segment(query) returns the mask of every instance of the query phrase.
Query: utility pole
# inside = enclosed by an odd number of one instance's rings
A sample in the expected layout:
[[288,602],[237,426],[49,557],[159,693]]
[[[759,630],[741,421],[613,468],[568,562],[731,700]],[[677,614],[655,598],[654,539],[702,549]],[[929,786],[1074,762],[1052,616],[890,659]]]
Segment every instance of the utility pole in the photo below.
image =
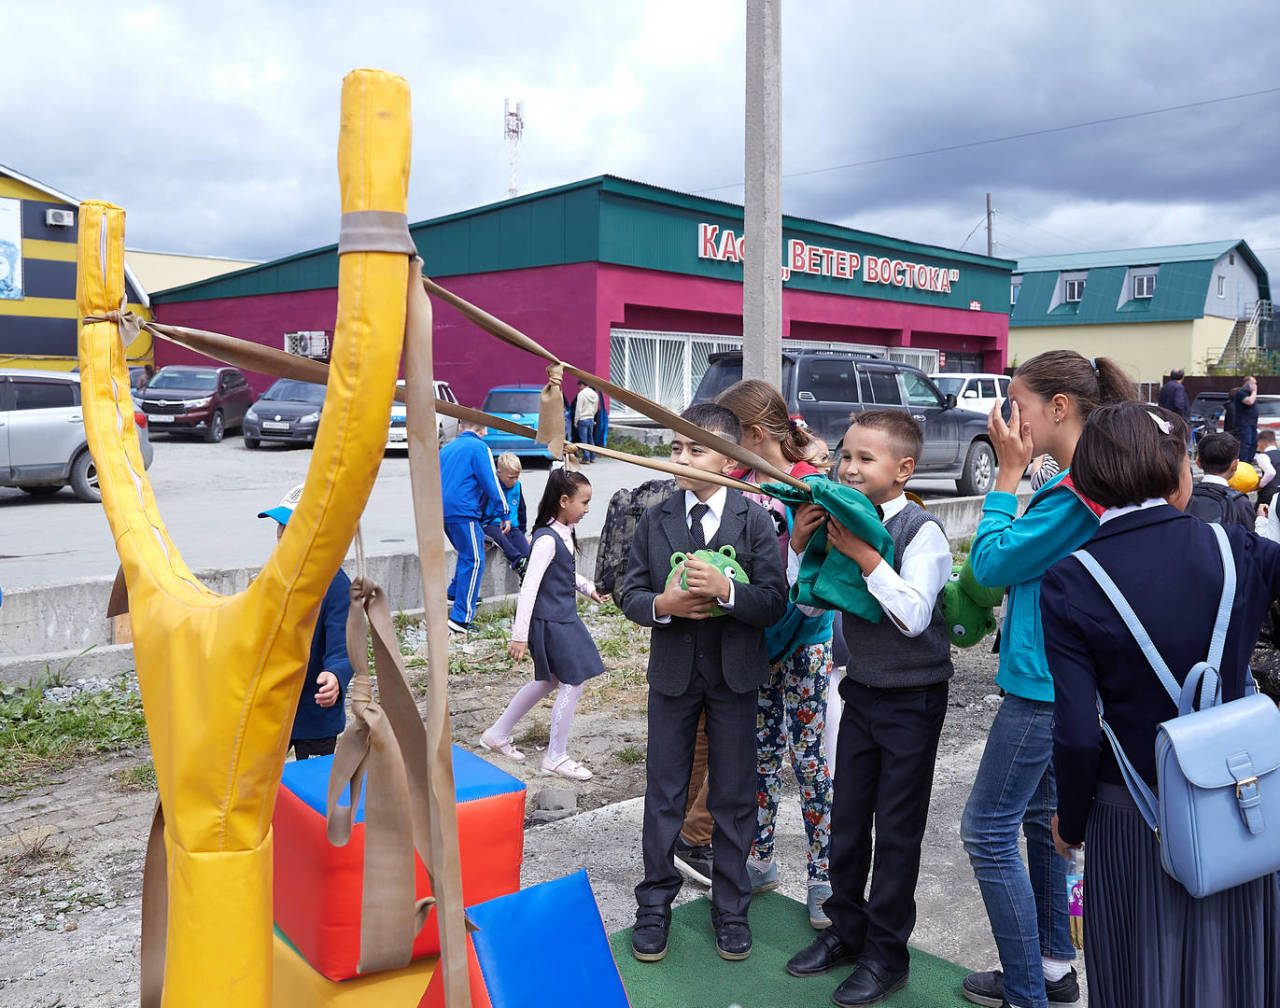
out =
[[510,99],[504,99],[504,132],[508,154],[510,178],[508,196],[513,197],[518,194],[517,179],[518,157],[518,145],[523,133],[524,124],[523,101],[518,101],[512,110]]
[[782,243],[780,149],[781,82],[780,66],[781,0],[746,0],[745,95],[745,149],[743,315],[743,378],[762,378],[777,387],[781,387],[782,311],[781,253]]
[[994,245],[993,241],[992,218],[991,193],[986,193],[986,219],[987,241],[987,254],[989,257],[993,256],[993,249]]

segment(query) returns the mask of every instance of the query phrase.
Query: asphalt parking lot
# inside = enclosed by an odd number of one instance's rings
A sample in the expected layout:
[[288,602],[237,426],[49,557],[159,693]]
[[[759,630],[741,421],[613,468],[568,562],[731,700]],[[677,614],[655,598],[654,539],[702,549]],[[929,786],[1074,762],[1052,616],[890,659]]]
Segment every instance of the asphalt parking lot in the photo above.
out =
[[[274,527],[255,515],[276,503],[290,488],[304,479],[312,454],[310,448],[270,447],[247,451],[237,431],[218,444],[158,437],[154,440],[155,458],[149,473],[156,498],[174,542],[192,570],[257,565],[275,544]],[[119,563],[102,507],[77,500],[68,487],[48,498],[33,498],[14,488],[0,488],[0,589],[69,583],[79,578],[112,576]],[[404,552],[414,540],[407,457],[403,451],[386,453],[363,522],[366,549],[372,554]],[[580,527],[586,536],[600,531],[610,495],[618,489],[653,478],[653,472],[630,464],[602,459],[584,469],[594,487],[594,505]],[[531,523],[546,479],[545,462],[527,465],[522,483]],[[953,482],[921,480],[911,486],[926,499],[956,495]]]

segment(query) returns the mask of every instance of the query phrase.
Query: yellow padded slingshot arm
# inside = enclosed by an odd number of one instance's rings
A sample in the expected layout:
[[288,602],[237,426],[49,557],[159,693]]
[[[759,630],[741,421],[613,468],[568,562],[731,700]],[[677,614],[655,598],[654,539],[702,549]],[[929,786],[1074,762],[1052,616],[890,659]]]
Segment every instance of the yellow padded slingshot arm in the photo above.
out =
[[[108,518],[125,573],[133,619],[135,655],[165,822],[164,847],[169,869],[164,1006],[265,1008],[271,1001],[271,815],[320,603],[349,546],[379,468],[400,356],[406,305],[408,254],[361,251],[340,256],[338,313],[325,408],[300,504],[260,576],[244,592],[224,598],[208,590],[191,575],[165,529],[139,456],[123,350],[115,321],[87,321],[81,332],[80,359],[85,424]],[[409,91],[402,78],[362,69],[344,79],[338,161],[343,211],[405,215],[410,149]],[[124,211],[103,202],[82,204],[78,280],[78,305],[85,319],[103,318],[121,306],[124,289]]]

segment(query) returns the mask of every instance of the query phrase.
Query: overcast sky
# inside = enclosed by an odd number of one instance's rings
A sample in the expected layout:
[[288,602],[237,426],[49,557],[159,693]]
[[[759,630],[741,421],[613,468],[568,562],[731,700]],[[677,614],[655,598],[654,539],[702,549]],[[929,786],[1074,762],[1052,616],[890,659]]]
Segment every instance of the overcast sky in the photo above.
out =
[[[406,76],[413,92],[414,140],[409,217],[419,220],[505,198],[509,178],[502,118],[504,96],[525,101],[526,128],[518,159],[522,194],[606,173],[737,202],[742,201],[744,16],[741,0],[646,0],[642,3],[558,2],[298,2],[193,4],[43,0],[6,9],[0,77],[0,162],[78,198],[105,198],[126,208],[129,247],[263,260],[334,241],[338,214],[335,150],[341,77],[353,67],[379,67]],[[1224,6],[1182,0],[1143,6],[1096,2],[885,3],[791,0],[783,8],[783,211],[950,248],[985,250],[984,193],[993,193],[996,254],[1010,257],[1244,237],[1280,280],[1280,91],[1111,123],[880,163],[840,166],[1280,87],[1280,40],[1273,3],[1245,0]]]

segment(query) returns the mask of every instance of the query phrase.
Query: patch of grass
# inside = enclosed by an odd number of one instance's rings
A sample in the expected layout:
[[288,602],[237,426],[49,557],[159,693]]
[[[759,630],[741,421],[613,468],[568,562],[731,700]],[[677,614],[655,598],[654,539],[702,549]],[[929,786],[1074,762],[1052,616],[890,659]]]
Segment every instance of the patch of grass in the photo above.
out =
[[617,759],[626,764],[632,765],[644,762],[645,758],[645,752],[636,746],[628,746],[621,750],[617,751],[614,755]]
[[550,742],[549,726],[535,720],[531,722],[522,735],[516,741],[517,745],[524,745],[545,748]]
[[116,774],[116,780],[120,789],[124,791],[152,791],[157,789],[157,782],[154,764],[149,760],[144,764],[123,769]]
[[670,453],[670,445],[662,441],[651,445],[629,435],[621,435],[610,433],[607,439],[607,447],[614,450],[643,457],[668,457]]
[[25,690],[0,697],[0,788],[7,790],[32,786],[35,776],[65,767],[78,758],[91,754],[129,749],[145,744],[147,738],[141,698],[127,686],[123,675],[113,688],[94,693],[82,694],[62,703],[50,703],[43,696],[53,683],[47,679],[35,681]]

